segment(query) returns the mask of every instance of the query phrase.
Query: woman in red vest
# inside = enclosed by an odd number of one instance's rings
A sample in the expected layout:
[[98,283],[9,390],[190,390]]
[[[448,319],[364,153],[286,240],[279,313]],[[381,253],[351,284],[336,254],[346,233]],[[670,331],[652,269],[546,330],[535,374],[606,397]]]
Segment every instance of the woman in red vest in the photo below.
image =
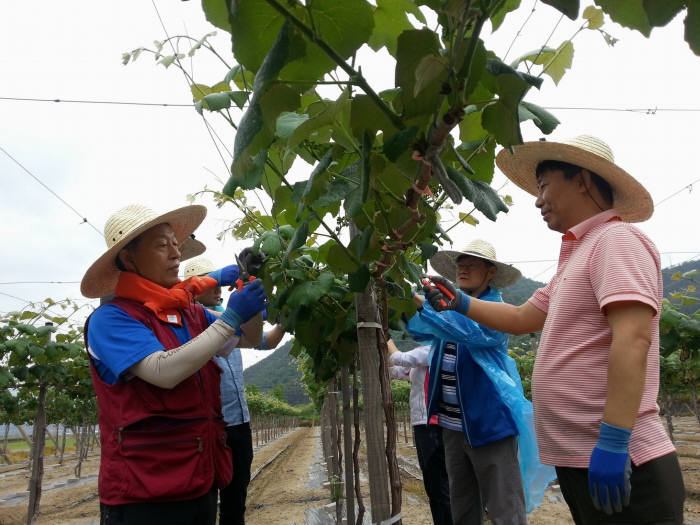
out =
[[228,485],[232,475],[230,451],[227,446],[221,410],[219,383],[220,369],[212,359],[224,343],[241,335],[241,325],[253,318],[266,307],[266,295],[259,280],[230,295],[226,310],[218,318],[193,302],[193,298],[211,287],[232,285],[238,279],[238,267],[232,265],[205,276],[179,281],[180,246],[200,224],[207,213],[204,206],[188,206],[160,215],[141,205],[130,205],[113,214],[105,224],[105,238],[108,249],[87,271],[81,283],[81,292],[90,299],[114,294],[114,299],[98,308],[85,324],[85,337],[98,404],[101,447],[99,489],[102,525],[211,525],[215,524],[217,488]]

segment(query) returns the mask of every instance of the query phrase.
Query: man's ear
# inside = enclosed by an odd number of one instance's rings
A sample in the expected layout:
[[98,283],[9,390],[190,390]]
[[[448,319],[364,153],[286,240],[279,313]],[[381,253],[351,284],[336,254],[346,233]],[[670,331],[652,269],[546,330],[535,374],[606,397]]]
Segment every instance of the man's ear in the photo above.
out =
[[133,257],[129,249],[123,248],[125,249],[120,250],[117,257],[118,257],[120,261],[124,268],[129,271],[134,272],[136,271],[136,266],[134,262]]
[[499,269],[495,266],[492,265],[488,268],[487,275],[489,282],[494,278],[498,270]]
[[589,193],[592,186],[592,181],[590,172],[586,169],[582,168],[578,174],[579,190],[582,193]]

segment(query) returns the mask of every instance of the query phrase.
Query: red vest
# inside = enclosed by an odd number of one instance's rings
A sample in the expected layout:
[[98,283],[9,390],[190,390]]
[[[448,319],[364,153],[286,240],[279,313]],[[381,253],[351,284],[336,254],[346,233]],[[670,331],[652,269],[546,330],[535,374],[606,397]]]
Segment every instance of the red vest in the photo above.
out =
[[[99,496],[102,503],[113,505],[131,503],[179,501],[198,497],[209,491],[215,482],[220,489],[228,485],[232,476],[231,452],[226,443],[225,425],[222,418],[220,392],[220,368],[212,359],[196,373],[185,379],[172,389],[159,388],[136,377],[110,385],[100,378],[91,360],[91,371],[98,402],[98,419],[100,428],[101,458],[99,477]],[[168,351],[181,345],[171,327],[157,318],[154,313],[138,302],[116,297],[112,302],[134,318],[147,326]],[[202,332],[208,325],[203,309],[192,304],[189,309],[181,311],[184,322],[193,338]],[[88,319],[85,326],[85,340],[87,345]]]

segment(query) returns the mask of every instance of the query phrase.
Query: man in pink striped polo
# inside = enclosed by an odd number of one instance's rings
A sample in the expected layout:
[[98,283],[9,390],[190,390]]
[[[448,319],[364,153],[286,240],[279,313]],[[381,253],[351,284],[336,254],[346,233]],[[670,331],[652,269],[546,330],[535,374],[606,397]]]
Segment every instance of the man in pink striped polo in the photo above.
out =
[[536,427],[541,462],[555,466],[563,494],[576,524],[628,523],[683,524],[684,487],[676,452],[658,416],[659,360],[659,317],[663,293],[659,253],[650,239],[629,223],[647,220],[653,213],[652,199],[640,183],[614,163],[612,152],[606,143],[592,136],[580,136],[566,142],[531,142],[498,153],[496,164],[514,183],[537,197],[535,204],[548,227],[563,234],[557,272],[550,282],[521,306],[481,301],[461,293],[452,283],[436,276],[433,280],[446,286],[456,297],[451,300],[437,289],[426,290],[426,296],[435,309],[452,308],[491,328],[516,334],[543,330],[532,378],[532,388]]

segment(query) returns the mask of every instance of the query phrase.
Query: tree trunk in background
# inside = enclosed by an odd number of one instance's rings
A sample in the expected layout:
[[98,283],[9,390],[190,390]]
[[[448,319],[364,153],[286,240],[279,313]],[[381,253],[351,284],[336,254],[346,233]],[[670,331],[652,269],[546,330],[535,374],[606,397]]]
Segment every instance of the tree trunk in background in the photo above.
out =
[[42,489],[42,482],[44,470],[43,465],[43,459],[45,440],[46,412],[45,411],[47,387],[43,382],[39,387],[37,402],[37,411],[35,417],[33,428],[33,440],[31,451],[31,475],[29,485],[29,496],[27,520],[27,525],[32,525],[38,516]]
[[[353,464],[355,488],[355,492],[358,508],[358,513],[356,523],[358,525],[362,525],[365,509],[361,491],[359,461],[359,451],[361,439],[359,405],[359,397],[358,378],[357,373],[359,356],[356,355],[354,360],[353,373],[353,414],[354,432],[353,455]],[[348,525],[352,524],[348,520]]]
[[354,493],[354,485],[353,481],[354,471],[353,467],[352,434],[351,392],[349,381],[349,367],[342,367],[340,374],[341,382],[343,417],[344,462],[345,492],[346,510],[347,524],[355,524]]
[[62,435],[61,440],[60,453],[59,464],[61,465],[63,464],[64,454],[65,454],[66,438],[67,429],[64,424],[62,428]]
[[[385,452],[382,394],[379,378],[380,368],[378,352],[377,330],[376,326],[378,317],[375,297],[370,284],[364,292],[355,294],[355,303],[357,314],[357,335],[363,393],[365,430],[370,491],[371,518],[374,524],[390,518],[388,467]],[[370,326],[362,326],[362,323],[370,323]]]
[[32,445],[33,441],[32,440],[25,430],[24,431],[23,425],[19,424],[20,425],[15,425],[23,439],[25,440],[31,450]]
[[661,397],[664,410],[668,433],[672,443],[675,443],[673,422],[672,421],[672,396],[666,392],[667,391],[663,388],[663,384],[660,383],[659,390]]
[[7,455],[8,439],[10,423],[6,423],[4,428],[4,432],[2,449],[0,452],[4,461],[8,464],[12,463]]
[[[383,329],[377,329],[376,331],[379,343],[379,351],[378,353],[379,367],[378,373],[381,387],[386,429],[386,446],[385,450],[391,491],[391,516],[395,516],[400,515],[402,503],[402,488],[399,469],[396,454],[396,446],[398,429],[395,414],[391,386],[386,359],[388,355],[388,348],[383,336]],[[398,525],[402,525],[402,520],[398,519],[395,523]]]

